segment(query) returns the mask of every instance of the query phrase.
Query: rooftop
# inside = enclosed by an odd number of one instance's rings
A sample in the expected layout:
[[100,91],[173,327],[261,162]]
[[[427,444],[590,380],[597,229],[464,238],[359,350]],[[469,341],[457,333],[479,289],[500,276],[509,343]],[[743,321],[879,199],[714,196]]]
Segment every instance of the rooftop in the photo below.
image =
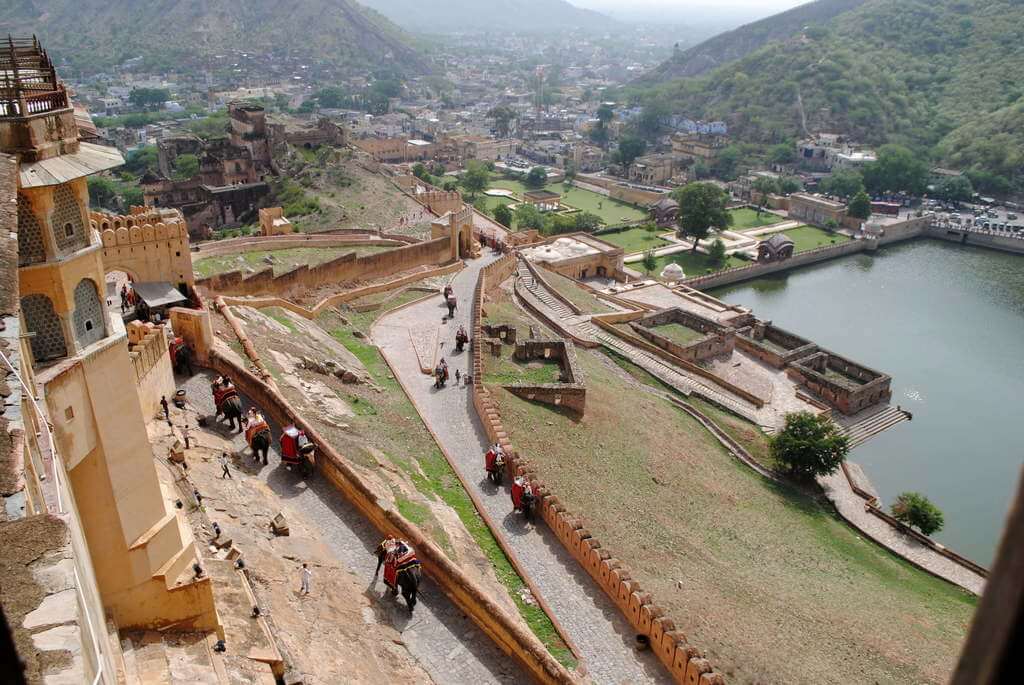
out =
[[26,117],[31,115],[69,108],[68,95],[62,83],[58,80],[54,66],[36,38],[16,38],[10,36],[0,43],[0,118]]

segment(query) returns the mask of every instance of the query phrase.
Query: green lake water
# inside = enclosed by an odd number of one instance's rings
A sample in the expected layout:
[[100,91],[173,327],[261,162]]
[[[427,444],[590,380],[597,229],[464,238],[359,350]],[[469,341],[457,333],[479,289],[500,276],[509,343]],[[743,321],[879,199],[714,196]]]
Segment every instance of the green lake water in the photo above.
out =
[[752,307],[755,314],[838,353],[892,375],[893,402],[913,412],[914,421],[901,423],[853,450],[850,459],[861,464],[882,497],[886,509],[899,492],[912,489],[926,494],[943,510],[947,525],[934,538],[985,566],[991,563],[1024,459],[1021,440],[1024,424],[1024,257],[930,240],[885,247],[872,255],[858,254],[785,273],[713,290],[709,293],[728,302]]

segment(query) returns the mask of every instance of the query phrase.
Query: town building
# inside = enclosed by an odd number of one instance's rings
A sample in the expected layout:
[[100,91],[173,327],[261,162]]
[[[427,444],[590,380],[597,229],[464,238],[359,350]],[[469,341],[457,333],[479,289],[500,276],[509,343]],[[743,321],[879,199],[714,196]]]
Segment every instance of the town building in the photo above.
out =
[[650,186],[663,185],[675,176],[679,166],[679,157],[674,154],[651,154],[636,158],[627,170],[629,180],[634,183]]
[[713,158],[724,145],[723,137],[716,135],[693,133],[676,134],[671,137],[671,147],[674,155],[695,160],[707,160]]
[[789,198],[789,217],[811,224],[823,227],[834,221],[837,225],[842,224],[846,214],[846,206],[842,203],[819,196],[802,193],[794,193]]

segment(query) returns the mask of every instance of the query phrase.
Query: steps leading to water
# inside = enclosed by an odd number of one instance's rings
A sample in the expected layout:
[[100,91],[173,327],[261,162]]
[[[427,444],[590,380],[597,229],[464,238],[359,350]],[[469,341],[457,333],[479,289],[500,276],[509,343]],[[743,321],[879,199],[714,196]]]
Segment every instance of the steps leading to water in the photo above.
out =
[[888,406],[883,410],[862,419],[852,424],[841,427],[843,432],[849,439],[851,448],[858,446],[874,436],[900,423],[911,419],[910,413],[896,407]]

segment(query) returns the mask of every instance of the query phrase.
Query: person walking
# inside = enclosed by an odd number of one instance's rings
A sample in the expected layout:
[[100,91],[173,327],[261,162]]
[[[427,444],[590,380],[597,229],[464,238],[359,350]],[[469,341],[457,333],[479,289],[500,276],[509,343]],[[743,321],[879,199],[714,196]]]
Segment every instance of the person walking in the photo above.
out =
[[301,584],[300,593],[303,595],[308,595],[310,591],[310,585],[312,574],[306,563],[303,563],[301,573]]
[[190,427],[186,424],[184,424],[181,429],[182,436],[185,444],[185,449],[190,449],[190,437],[191,431]]
[[169,405],[167,400],[165,396],[161,396],[160,404],[164,413],[165,418],[168,422],[170,421],[169,416]]
[[221,456],[219,458],[219,462],[222,467],[222,474],[221,478],[225,478],[233,479],[229,469],[229,461],[226,452],[222,452]]

